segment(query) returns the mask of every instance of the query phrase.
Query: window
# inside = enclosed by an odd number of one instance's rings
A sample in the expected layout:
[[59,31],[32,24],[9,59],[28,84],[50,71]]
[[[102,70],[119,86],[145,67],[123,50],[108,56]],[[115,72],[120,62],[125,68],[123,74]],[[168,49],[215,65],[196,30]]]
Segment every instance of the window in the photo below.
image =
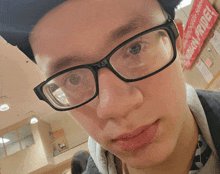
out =
[[5,157],[5,153],[3,145],[3,139],[1,137],[0,142],[0,158]]
[[26,125],[18,129],[20,140],[22,148],[22,149],[26,149],[25,148],[30,146],[30,145],[34,144],[33,133],[32,135],[31,127],[30,125]]
[[8,156],[13,154],[17,152],[30,146],[35,143],[34,140],[33,135],[32,133],[30,124],[23,126],[22,127],[5,134],[1,137],[0,138],[0,158]]
[[3,144],[5,145],[6,151],[7,156],[8,156],[15,153],[16,152],[20,151],[21,150],[20,147],[18,139],[18,136],[16,130],[13,131],[3,135]]

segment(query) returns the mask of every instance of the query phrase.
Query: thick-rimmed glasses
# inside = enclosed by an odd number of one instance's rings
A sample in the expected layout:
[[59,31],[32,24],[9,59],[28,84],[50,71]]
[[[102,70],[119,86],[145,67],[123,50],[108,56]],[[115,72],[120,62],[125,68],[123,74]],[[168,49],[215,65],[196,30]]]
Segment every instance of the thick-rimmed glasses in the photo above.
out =
[[133,82],[147,78],[161,71],[169,66],[176,58],[176,40],[179,35],[178,31],[174,22],[172,19],[168,19],[165,24],[160,25],[142,32],[123,42],[112,51],[103,59],[96,63],[77,66],[62,71],[54,75],[33,89],[40,100],[43,100],[56,110],[61,111],[65,111],[79,107],[91,101],[99,94],[98,77],[98,70],[101,68],[106,67],[110,69],[117,77],[126,82]]

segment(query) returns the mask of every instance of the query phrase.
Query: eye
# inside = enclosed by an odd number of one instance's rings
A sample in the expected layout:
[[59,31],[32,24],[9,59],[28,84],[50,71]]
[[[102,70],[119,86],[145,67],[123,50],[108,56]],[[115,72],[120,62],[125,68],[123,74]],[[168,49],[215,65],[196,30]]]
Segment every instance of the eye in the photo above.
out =
[[129,53],[134,54],[134,55],[139,53],[141,50],[141,45],[138,43],[137,43],[130,48],[129,49]]
[[49,90],[52,92],[56,91],[59,87],[54,83],[49,84],[47,85]]
[[73,76],[72,74],[69,78],[69,82],[74,85],[76,85],[81,81],[81,77],[78,75],[73,74]]

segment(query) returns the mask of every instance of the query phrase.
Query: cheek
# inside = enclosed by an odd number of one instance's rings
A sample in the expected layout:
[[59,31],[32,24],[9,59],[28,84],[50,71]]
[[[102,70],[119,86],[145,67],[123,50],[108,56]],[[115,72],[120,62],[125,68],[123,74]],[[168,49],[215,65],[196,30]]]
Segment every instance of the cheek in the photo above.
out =
[[151,105],[154,110],[156,109],[157,110],[153,112],[166,112],[168,115],[168,112],[177,112],[181,109],[182,110],[185,106],[186,108],[186,92],[185,81],[180,64],[178,57],[171,65],[162,71],[153,76],[138,82],[137,82],[139,90],[140,90],[144,97],[145,103],[147,103]]
[[69,111],[69,112],[76,120],[87,132],[91,132],[93,128],[93,127],[98,126],[98,119],[95,115],[95,112],[93,108],[92,110],[92,108],[85,105],[73,110],[74,111]]
[[90,102],[87,104],[78,108],[69,111],[69,112],[83,129],[92,137],[97,141],[102,141],[103,131],[105,127],[106,123],[106,122],[101,119],[97,116],[97,111],[95,106],[96,100],[95,98],[94,101]]

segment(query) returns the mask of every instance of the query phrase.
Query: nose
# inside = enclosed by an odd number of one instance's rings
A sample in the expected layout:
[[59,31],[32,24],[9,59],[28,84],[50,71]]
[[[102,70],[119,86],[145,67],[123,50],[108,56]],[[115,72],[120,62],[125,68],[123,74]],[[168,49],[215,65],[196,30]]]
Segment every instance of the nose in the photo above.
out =
[[[97,113],[99,118],[104,119],[112,119],[114,118],[125,117],[134,110],[138,108],[143,102],[143,96],[142,94],[135,85],[127,82],[125,82],[120,79],[112,72],[107,68],[103,68],[98,71],[99,92],[99,102],[97,108]],[[137,82],[133,82],[131,83],[135,83]]]

